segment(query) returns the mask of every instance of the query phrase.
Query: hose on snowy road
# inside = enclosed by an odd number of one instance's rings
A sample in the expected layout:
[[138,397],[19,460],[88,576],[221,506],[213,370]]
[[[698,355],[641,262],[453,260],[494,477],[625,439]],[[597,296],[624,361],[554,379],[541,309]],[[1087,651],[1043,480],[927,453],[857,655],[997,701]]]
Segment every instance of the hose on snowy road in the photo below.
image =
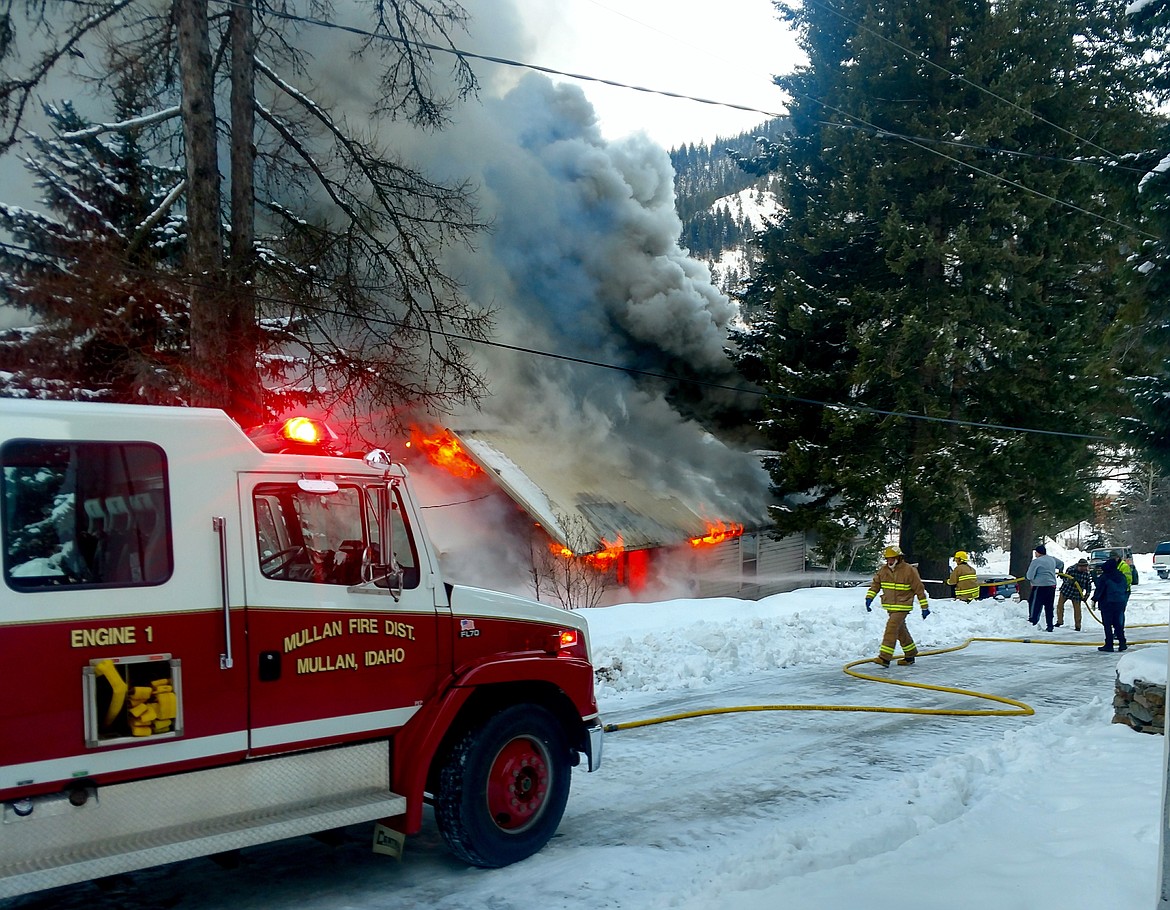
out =
[[[1004,708],[961,709],[955,708],[928,708],[858,705],[796,704],[752,705],[708,708],[634,721],[606,724],[603,728],[605,732],[613,732],[698,717],[726,714],[768,711],[808,711],[857,712],[946,716],[1031,716],[1036,712],[1030,705],[1015,699],[969,689],[937,685],[900,678],[867,674],[853,669],[858,666],[877,662],[875,658],[864,658],[848,663],[842,668],[845,673],[856,678],[892,685],[943,692],[989,701],[1008,706]],[[1043,641],[1027,638],[1007,638],[973,637],[956,646],[918,653],[920,657],[950,653],[964,649],[976,642],[987,642],[1076,646],[1096,646],[1097,641]],[[1140,641],[1130,641],[1130,645],[1164,643],[1168,639],[1151,639]]]

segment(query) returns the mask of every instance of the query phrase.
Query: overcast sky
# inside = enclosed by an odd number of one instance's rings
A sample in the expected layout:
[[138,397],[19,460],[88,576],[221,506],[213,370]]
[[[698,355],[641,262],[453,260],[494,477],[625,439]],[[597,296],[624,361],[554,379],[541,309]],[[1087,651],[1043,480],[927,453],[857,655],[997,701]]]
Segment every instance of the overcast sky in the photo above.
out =
[[[770,81],[773,74],[790,72],[801,57],[793,37],[777,17],[771,0],[561,0],[513,0],[518,17],[534,44],[515,51],[527,54],[521,61],[576,74],[758,109],[744,111],[576,80],[596,108],[604,136],[611,140],[642,130],[665,147],[737,134],[785,111],[783,94]],[[513,36],[487,35],[495,3],[471,0],[468,5],[478,20],[469,50],[497,56],[508,55],[487,45]]]

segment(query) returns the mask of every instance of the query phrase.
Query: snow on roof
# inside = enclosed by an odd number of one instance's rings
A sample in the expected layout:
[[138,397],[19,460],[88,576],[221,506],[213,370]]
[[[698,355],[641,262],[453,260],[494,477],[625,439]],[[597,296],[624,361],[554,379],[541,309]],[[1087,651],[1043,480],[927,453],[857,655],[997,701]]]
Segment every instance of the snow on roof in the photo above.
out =
[[[503,490],[560,542],[580,554],[620,542],[626,550],[678,545],[707,533],[712,521],[733,521],[748,525],[740,515],[702,515],[703,510],[686,503],[679,490],[662,487],[662,478],[632,478],[630,466],[618,464],[604,452],[576,450],[560,441],[500,430],[452,430],[470,456],[494,477]],[[592,539],[585,544],[568,539],[574,519],[579,519]]]

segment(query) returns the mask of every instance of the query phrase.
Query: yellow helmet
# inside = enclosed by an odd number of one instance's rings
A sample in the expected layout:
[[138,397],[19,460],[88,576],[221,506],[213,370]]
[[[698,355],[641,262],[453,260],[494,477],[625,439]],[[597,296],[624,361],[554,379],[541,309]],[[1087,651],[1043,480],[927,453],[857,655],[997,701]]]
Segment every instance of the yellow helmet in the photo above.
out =
[[902,549],[895,545],[885,547],[883,554],[883,558],[889,559],[899,557],[903,555]]
[[966,562],[968,559],[968,552],[959,550],[954,554],[954,558],[958,561]]

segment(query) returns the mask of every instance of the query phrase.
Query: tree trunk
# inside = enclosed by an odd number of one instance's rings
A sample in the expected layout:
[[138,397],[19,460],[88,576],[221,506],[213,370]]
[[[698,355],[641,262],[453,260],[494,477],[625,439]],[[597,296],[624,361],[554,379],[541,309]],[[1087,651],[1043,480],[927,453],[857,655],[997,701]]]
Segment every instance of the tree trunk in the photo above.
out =
[[[1035,541],[1035,516],[1032,512],[1025,515],[1008,514],[1011,535],[1009,570],[1013,577],[1022,578],[1031,563]],[[1026,599],[1030,591],[1030,583],[1026,581],[1020,584],[1021,599]]]
[[223,407],[229,402],[224,380],[223,353],[231,348],[227,337],[223,295],[220,178],[217,165],[216,123],[212,67],[209,41],[207,0],[176,0],[178,51],[182,82],[182,112],[187,177],[188,265],[192,280],[190,319],[190,404],[200,406]]
[[950,595],[949,587],[944,583],[950,572],[949,562],[932,555],[921,545],[922,539],[945,540],[950,536],[950,527],[944,521],[924,521],[923,516],[927,514],[923,508],[908,499],[903,506],[899,544],[906,556],[907,561],[916,564],[930,597],[945,597]]
[[252,3],[243,3],[231,9],[231,191],[230,195],[231,219],[228,278],[230,291],[226,326],[231,342],[226,372],[232,382],[229,412],[244,427],[263,422],[265,414],[257,364],[258,339],[256,326],[255,273],[255,244],[254,171],[255,167],[254,122],[255,116],[254,23]]

